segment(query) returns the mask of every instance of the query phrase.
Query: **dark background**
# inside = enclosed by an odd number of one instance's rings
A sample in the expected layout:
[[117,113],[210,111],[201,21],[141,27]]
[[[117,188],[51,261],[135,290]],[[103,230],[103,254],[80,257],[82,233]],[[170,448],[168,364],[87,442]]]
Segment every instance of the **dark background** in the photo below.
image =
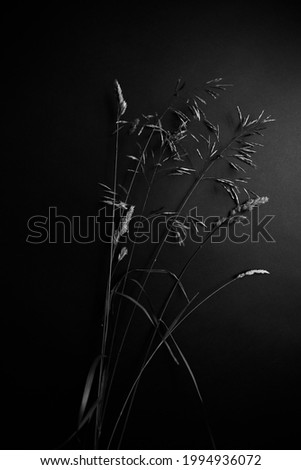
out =
[[[263,109],[278,120],[267,130],[264,140],[265,147],[258,156],[259,171],[250,173],[254,190],[271,198],[263,213],[276,214],[269,228],[277,242],[237,245],[209,246],[195,262],[185,282],[191,295],[198,290],[205,295],[236,273],[250,268],[266,268],[272,276],[248,278],[231,286],[183,325],[177,337],[195,373],[206,403],[218,449],[272,449],[299,448],[301,337],[300,305],[300,179],[301,175],[300,154],[301,91],[300,28],[294,8],[231,2],[209,6],[200,2],[141,3],[92,7],[74,6],[12,7],[4,12],[3,31],[4,58],[2,97],[5,102],[3,165],[9,164],[3,181],[4,227],[2,240],[5,284],[2,315],[2,448],[57,449],[76,425],[77,414],[86,375],[91,362],[99,350],[99,327],[106,278],[105,263],[107,251],[100,244],[30,245],[26,243],[27,221],[34,214],[47,215],[49,206],[57,206],[60,214],[91,216],[99,210],[101,197],[98,181],[111,182],[112,160],[112,132],[114,121],[113,79],[118,77],[129,105],[129,115],[164,111],[179,76],[193,87],[218,76],[235,85],[221,101],[221,113],[229,118],[238,103],[244,111],[258,114]],[[199,404],[187,373],[170,364],[169,358],[162,353],[150,368],[142,383],[123,446],[129,449],[193,449],[209,448]],[[178,272],[181,266],[181,251],[173,246],[160,263]],[[130,367],[136,344],[139,354],[141,338],[133,331],[129,361],[125,360],[124,370]],[[167,197],[171,210],[182,194],[175,192]]]

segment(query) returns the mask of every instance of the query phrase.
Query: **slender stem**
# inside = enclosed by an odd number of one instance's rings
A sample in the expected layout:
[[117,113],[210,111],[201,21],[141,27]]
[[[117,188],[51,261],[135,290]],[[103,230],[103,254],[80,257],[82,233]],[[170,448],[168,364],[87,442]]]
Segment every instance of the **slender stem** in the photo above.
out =
[[[206,173],[207,173],[214,163],[212,160],[196,178],[194,182],[185,195],[179,206],[179,208],[177,209],[175,217],[178,217],[182,212],[188,201],[200,183],[204,178]],[[153,269],[154,266],[165,244],[170,232],[171,228],[167,228],[166,232],[161,241],[157,249],[154,254],[152,262],[151,262],[149,270]],[[144,288],[148,280],[150,273],[148,273],[145,280],[143,284],[143,288]]]
[[[177,212],[177,217],[179,216],[193,193],[196,189],[201,181],[204,179],[205,175],[212,166],[216,159],[209,161],[209,164],[205,165],[204,169],[198,176],[193,184],[184,197]],[[168,228],[165,235],[163,236],[162,240],[154,254],[151,264],[149,269],[151,270],[156,262],[164,246],[170,232],[170,228]],[[178,282],[176,282],[172,289],[163,309],[161,313],[160,319],[162,319],[164,313],[172,297]],[[239,137],[243,136],[244,132],[243,132],[238,136],[234,136],[224,148],[220,152],[219,157],[223,157],[222,153],[226,151],[232,144]],[[201,247],[199,247],[193,255],[188,261],[184,267],[181,273],[181,277],[183,276],[192,261]],[[141,295],[148,280],[150,275],[150,271],[148,271],[147,275],[141,288],[138,297],[137,301],[139,301]],[[145,359],[146,359],[148,355],[155,336],[157,328],[156,328],[151,340]],[[134,248],[133,248],[130,259],[127,269],[126,278],[129,270],[130,262],[131,262]],[[136,307],[133,308],[131,319],[133,315]],[[132,178],[130,189],[132,188],[133,180]],[[138,384],[138,380],[135,386],[135,391]],[[141,164],[141,159],[137,166]],[[123,287],[124,289],[125,284],[124,282]],[[135,172],[134,176],[137,174]],[[126,331],[128,331],[128,327]]]
[[[207,237],[204,241],[192,255],[183,268],[178,278],[175,282],[166,301],[158,321],[162,320],[163,316],[172,297],[178,284],[193,260],[206,241],[211,237],[214,232],[218,227],[216,227]],[[178,217],[200,182],[205,179],[205,176],[214,163],[216,159],[214,159],[205,167],[202,173],[198,176],[190,189],[186,194],[177,212],[176,217]],[[168,229],[154,256],[150,269],[152,269],[168,237],[170,229]],[[242,137],[244,133],[243,131],[242,133],[231,138],[229,142],[220,150],[219,157],[223,159],[223,154],[233,143],[236,139]],[[139,379],[134,388],[123,430],[121,435],[123,436],[135,395],[139,383]],[[155,328],[145,355],[144,362],[145,363],[157,332],[157,328]],[[148,273],[142,287],[138,297],[138,301],[148,280],[149,275]],[[134,308],[132,314],[135,312],[135,306]],[[118,444],[121,445],[121,439]]]
[[[103,416],[106,410],[109,395],[115,375],[121,352],[123,348],[125,341],[133,316],[135,308],[132,313],[124,333],[114,365],[112,373],[110,375],[110,380],[108,388],[107,397],[104,407]],[[127,195],[125,203],[127,203],[129,195],[131,190],[140,165],[142,161],[144,153],[145,153],[153,135],[155,131],[152,130],[142,151],[141,156],[136,166],[136,169],[132,178]],[[118,310],[116,316],[115,325],[112,337],[110,352],[108,360],[108,368],[109,368],[112,357],[113,346],[121,305],[123,299],[121,296],[118,306]],[[121,292],[123,295],[126,284],[129,272],[136,244],[135,245],[136,235],[135,237],[132,249],[129,258],[125,275],[123,279],[122,288]],[[153,182],[157,173],[158,167],[156,166],[154,171],[150,182],[148,188],[144,201],[141,214],[142,215],[145,209]],[[164,112],[159,119],[162,119],[165,114],[168,110],[168,107]],[[160,160],[162,160],[164,154],[164,150],[160,156]],[[116,265],[113,271],[114,272],[117,265]],[[116,249],[116,246],[113,248]]]
[[98,447],[98,441],[100,437],[102,425],[102,410],[103,408],[106,384],[106,351],[109,326],[109,322],[111,303],[111,294],[112,272],[114,252],[115,214],[116,191],[117,187],[118,158],[119,144],[119,114],[118,112],[116,124],[115,154],[113,172],[114,177],[113,186],[112,222],[112,233],[110,243],[110,254],[109,267],[108,280],[106,289],[105,306],[102,335],[101,356],[98,389],[98,396],[100,400],[96,410],[96,417],[94,439],[94,446],[96,450]]
[[[188,191],[183,199],[177,212],[176,218],[178,217],[184,208],[186,204],[195,190],[199,184],[203,179],[209,168],[213,165],[214,161],[212,161],[205,167],[203,171],[196,179],[194,183]],[[151,270],[156,262],[159,255],[168,237],[171,228],[167,228],[166,234],[164,236],[158,248],[155,253],[153,260],[149,269]],[[133,390],[133,394],[131,400],[121,436],[123,436],[133,402],[137,389],[139,383],[139,379],[138,379]],[[143,363],[144,365],[148,356],[155,337],[157,333],[157,326],[154,331],[144,357]],[[141,295],[150,275],[150,270],[148,272],[145,279],[137,299],[139,301]],[[135,311],[135,306],[131,316],[131,319]],[[162,313],[159,318],[159,323],[162,318]],[[121,444],[121,439],[119,442],[119,447]]]
[[189,267],[194,259],[207,241],[211,238],[215,231],[225,224],[229,219],[227,216],[227,219],[221,224],[214,227],[207,236],[198,247],[192,254],[186,262],[174,283],[173,287],[172,287],[165,303],[162,310],[161,314],[161,318],[162,318],[168,306],[177,287]]
[[[215,290],[201,301],[198,303],[187,313],[178,321],[176,323],[172,324],[169,330],[169,332],[174,332],[184,321],[186,319],[198,308],[211,298],[220,291],[235,281],[239,279],[240,278],[236,277],[231,279]],[[166,336],[169,337],[170,333]]]
[[[176,218],[180,215],[186,204],[197,187],[201,181],[205,179],[206,174],[213,165],[217,159],[217,158],[208,163],[203,170],[196,179],[194,183],[191,187],[186,194],[179,207],[177,211]],[[149,269],[152,269],[166,241],[170,231],[170,229],[168,228],[165,235],[162,240],[155,253],[151,264]],[[219,154],[219,158],[224,158],[223,154],[233,143],[237,138],[241,138],[244,134],[243,132],[231,138],[229,142],[220,150]],[[144,289],[149,277],[149,274],[148,274],[142,286]],[[183,275],[192,260],[190,261],[188,261],[188,266],[184,267],[185,271],[181,274]],[[213,234],[210,233],[205,241]],[[191,256],[194,258],[197,253]],[[179,283],[176,281],[176,285]]]
[[197,309],[216,294],[223,289],[238,279],[238,277],[235,277],[216,289],[204,299],[198,303],[188,312],[183,316],[187,308],[187,304],[183,309],[181,313],[182,317],[177,323],[173,323],[155,349],[149,357],[145,362],[131,387],[122,407],[114,427],[109,441],[108,448],[109,449],[114,436],[121,418],[124,412],[128,402],[134,390],[144,371],[166,339]]
[[[211,237],[218,227],[215,227],[208,235],[199,247],[195,251],[190,257],[182,269],[169,294],[160,315],[159,319],[158,324],[163,321],[163,317],[169,303],[177,287],[188,268],[193,260],[197,255],[199,251],[203,246]],[[118,450],[121,444],[127,422],[132,405],[139,382],[138,380],[135,387],[133,391],[127,414],[118,446]],[[144,362],[145,362],[151,349],[156,333],[158,325],[153,334],[146,352]],[[214,440],[212,434],[208,420],[206,424],[207,426],[209,435],[214,448],[215,448]],[[204,404],[202,399],[203,406]]]
[[[109,393],[111,389],[114,378],[119,360],[132,319],[135,311],[134,307],[122,339],[112,373],[110,378],[109,389],[105,405],[105,409],[107,408],[107,404]],[[125,204],[127,204],[134,182],[135,178],[138,173],[141,164],[145,153],[148,147],[155,132],[155,129],[152,129],[143,149],[132,178],[126,195]],[[123,279],[122,290],[123,294],[126,285],[129,272],[134,252],[136,236],[135,238],[127,266],[126,272]],[[156,176],[158,170],[158,166],[156,166],[152,176],[151,180],[148,184],[148,189],[144,201],[142,209],[141,214],[142,215],[145,209],[149,196],[153,182]],[[111,350],[109,357],[109,365],[111,361],[111,355],[113,348],[113,343],[115,336],[115,332],[117,325],[121,304],[123,299],[121,298],[119,302],[118,310],[116,316],[115,326],[112,339]],[[158,122],[160,122],[168,111],[174,98],[172,98],[170,103],[158,119]],[[160,156],[158,164],[160,163],[165,153],[165,148]],[[116,245],[114,248],[113,257],[117,247]],[[139,299],[141,294],[143,289],[140,292]]]
[[170,335],[171,339],[175,346],[192,379],[195,388],[203,409],[205,419],[205,423],[207,428],[208,433],[213,449],[216,450],[216,446],[209,421],[207,417],[206,408],[204,404],[204,401],[200,391],[195,377],[190,367],[188,362],[180,348],[172,335]]

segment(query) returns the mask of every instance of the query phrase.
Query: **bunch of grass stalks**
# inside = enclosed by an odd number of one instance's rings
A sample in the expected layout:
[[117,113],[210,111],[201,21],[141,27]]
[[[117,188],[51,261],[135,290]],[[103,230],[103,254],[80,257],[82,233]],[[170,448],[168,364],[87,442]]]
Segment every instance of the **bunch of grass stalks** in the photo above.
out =
[[[178,80],[169,104],[162,114],[142,115],[138,118],[126,120],[127,104],[119,82],[115,79],[116,117],[114,135],[115,147],[113,177],[112,184],[101,184],[104,203],[111,216],[109,243],[107,283],[101,329],[100,353],[95,359],[88,373],[80,407],[77,429],[70,439],[84,435],[88,436],[85,447],[97,449],[120,449],[140,380],[161,347],[165,347],[172,361],[186,368],[203,410],[205,406],[196,378],[174,334],[186,319],[196,312],[200,312],[205,303],[223,289],[247,276],[270,274],[266,269],[252,269],[233,275],[203,299],[197,291],[192,297],[187,294],[183,281],[183,277],[200,251],[220,227],[243,222],[254,208],[266,203],[268,199],[245,187],[249,180],[247,170],[256,168],[255,155],[263,145],[260,141],[268,124],[274,120],[262,111],[258,116],[244,115],[239,107],[235,110],[234,125],[229,137],[224,136],[219,124],[214,123],[208,117],[210,105],[232,85],[225,83],[222,78],[214,78],[194,92],[187,95],[185,82]],[[222,188],[231,205],[229,212],[221,215],[199,243],[185,256],[185,249],[181,248],[182,269],[178,273],[158,267],[158,260],[163,249],[170,238],[183,247],[185,238],[190,230],[202,231],[204,223],[200,218],[187,216],[190,202],[205,180]],[[107,426],[108,410],[119,362],[127,341],[131,324],[135,314],[143,315],[148,323],[151,333],[137,372],[130,385],[126,384],[121,393],[121,402]],[[140,230],[130,235],[134,218],[136,222],[145,217],[149,219],[159,215],[167,218],[168,222],[146,265],[135,268],[133,261]],[[179,194],[182,199],[177,208],[162,207],[152,212],[145,212],[157,177],[166,179],[167,186],[172,178],[180,179]],[[162,283],[162,277],[167,276],[172,283],[162,306],[157,311],[148,293],[149,281]],[[128,158],[127,177],[122,179],[119,171],[120,161],[124,162],[125,155],[120,155],[120,138],[136,139],[135,151]],[[168,322],[166,313],[177,290],[182,295],[184,303]],[[214,169],[219,162],[232,170],[233,178],[214,176]],[[212,449],[217,448],[209,420],[205,418]],[[127,324],[123,323],[125,304],[127,308]],[[134,189],[138,179],[141,179],[138,194]]]

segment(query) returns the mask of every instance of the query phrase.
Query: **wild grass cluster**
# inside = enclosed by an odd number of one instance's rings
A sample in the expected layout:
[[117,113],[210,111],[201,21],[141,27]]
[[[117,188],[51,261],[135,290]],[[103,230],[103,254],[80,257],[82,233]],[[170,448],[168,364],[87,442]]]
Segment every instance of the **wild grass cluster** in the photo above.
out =
[[[266,269],[256,268],[239,273],[229,273],[229,278],[202,299],[198,291],[193,295],[189,295],[185,286],[184,277],[194,260],[219,227],[238,224],[247,219],[253,209],[268,202],[268,196],[258,194],[249,188],[251,170],[257,169],[256,155],[263,147],[262,138],[267,127],[274,119],[262,111],[256,117],[243,113],[239,106],[233,110],[233,127],[229,136],[210,116],[210,105],[232,86],[220,78],[214,78],[193,92],[186,93],[186,85],[182,78],[178,80],[169,103],[162,114],[143,114],[133,119],[127,119],[128,105],[119,81],[114,81],[116,116],[114,132],[114,148],[112,181],[101,182],[102,200],[111,218],[107,252],[108,262],[106,290],[102,317],[99,323],[100,333],[99,354],[95,359],[88,373],[80,406],[77,428],[70,439],[83,440],[85,448],[104,449],[121,449],[130,415],[141,378],[161,347],[165,347],[171,360],[188,371],[194,391],[198,396],[201,407],[206,408],[198,382],[174,334],[188,317],[195,313],[200,314],[206,303],[220,291],[248,276],[270,274]],[[148,323],[151,333],[140,361],[139,369],[130,385],[125,383],[120,398],[109,418],[110,403],[117,395],[112,393],[118,370],[118,365],[128,339],[130,327],[135,315],[142,315]],[[188,215],[189,205],[205,181],[222,189],[229,200],[229,211],[221,214],[205,233],[201,243],[195,244],[187,255],[185,240],[189,231],[201,232],[206,228],[202,219]],[[160,234],[160,241],[152,246],[149,261],[138,267],[133,261],[139,238],[139,220],[143,217],[150,219],[158,215],[164,217],[167,222]],[[158,178],[164,178],[167,186],[176,178],[178,182],[178,195],[181,199],[177,207],[166,207],[166,198],[163,193],[160,207],[149,210],[149,201]],[[179,246],[179,259],[182,265],[178,273],[157,265],[166,243],[171,240]],[[162,276],[168,278],[166,297],[159,309],[153,305],[153,300],[148,293],[149,281],[162,283]],[[171,317],[166,314],[176,292],[181,292],[184,304]],[[124,154],[120,139],[136,143],[131,151]],[[206,424],[212,448],[217,448],[209,418]],[[226,175],[215,174],[215,167],[222,161]],[[126,159],[128,163],[124,169]]]

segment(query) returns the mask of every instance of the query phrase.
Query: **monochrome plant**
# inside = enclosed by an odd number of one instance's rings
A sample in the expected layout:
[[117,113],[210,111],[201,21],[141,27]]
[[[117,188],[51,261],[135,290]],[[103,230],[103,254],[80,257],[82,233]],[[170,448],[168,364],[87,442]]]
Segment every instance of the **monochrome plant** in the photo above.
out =
[[[128,107],[120,83],[115,79],[116,117],[114,135],[115,146],[112,184],[101,183],[103,202],[110,217],[107,281],[101,327],[100,354],[95,358],[87,377],[81,402],[77,428],[69,439],[80,436],[87,428],[91,440],[87,445],[96,449],[120,448],[140,380],[159,349],[165,347],[172,360],[178,365],[182,364],[188,372],[202,407],[206,408],[196,378],[174,334],[184,321],[220,291],[231,284],[248,276],[270,274],[266,269],[250,269],[232,276],[202,300],[198,292],[189,297],[183,281],[183,277],[202,248],[221,227],[237,224],[248,218],[249,211],[268,202],[268,197],[259,195],[246,187],[250,180],[248,169],[256,169],[255,155],[263,145],[259,140],[268,124],[274,120],[262,111],[257,117],[245,115],[237,105],[235,121],[230,137],[225,136],[221,125],[213,122],[209,115],[210,105],[232,85],[225,83],[221,77],[209,81],[193,93],[185,94],[186,85],[182,78],[178,80],[170,103],[162,114],[143,114],[133,119],[125,119]],[[130,326],[136,312],[145,316],[151,330],[151,335],[142,358],[139,370],[130,386],[122,392],[122,401],[118,406],[113,426],[106,428],[106,415],[120,358],[128,337]],[[202,239],[188,256],[185,249],[185,241],[191,231],[201,232],[207,228],[202,218],[188,214],[189,204],[205,180],[224,190],[230,204],[229,212],[220,214]],[[143,218],[150,220],[160,216],[166,221],[158,243],[153,246],[153,250],[147,263],[138,267],[133,264],[134,254],[140,239]],[[177,207],[166,207],[166,197],[162,196],[162,206],[153,210],[148,210],[149,200],[158,178],[165,178],[167,186],[172,178],[178,178],[180,202]],[[182,267],[178,274],[167,268],[158,267],[158,260],[166,244],[171,240],[179,246]],[[148,292],[149,280],[161,282],[162,276],[167,276],[173,284],[166,293],[166,299],[160,309],[156,309]],[[177,290],[185,303],[173,316],[172,320],[166,320],[166,313]],[[124,155],[120,147],[120,137],[136,141],[131,154]],[[213,172],[219,161],[227,173],[231,171],[234,177],[219,176]],[[209,420],[205,418],[212,449],[216,447]],[[126,327],[120,320],[126,304],[128,314]],[[120,173],[125,157],[129,163],[126,169],[127,176]]]

